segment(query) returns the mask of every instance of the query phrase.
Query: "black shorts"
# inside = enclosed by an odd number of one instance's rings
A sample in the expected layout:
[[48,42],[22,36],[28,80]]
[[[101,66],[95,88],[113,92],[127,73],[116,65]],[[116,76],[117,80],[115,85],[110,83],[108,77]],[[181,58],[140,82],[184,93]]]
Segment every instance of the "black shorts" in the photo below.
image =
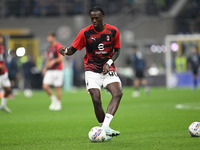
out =
[[136,70],[135,73],[135,77],[140,79],[143,78],[144,78],[144,71],[142,70]]
[[198,74],[198,68],[193,68],[192,71],[193,74],[196,75]]

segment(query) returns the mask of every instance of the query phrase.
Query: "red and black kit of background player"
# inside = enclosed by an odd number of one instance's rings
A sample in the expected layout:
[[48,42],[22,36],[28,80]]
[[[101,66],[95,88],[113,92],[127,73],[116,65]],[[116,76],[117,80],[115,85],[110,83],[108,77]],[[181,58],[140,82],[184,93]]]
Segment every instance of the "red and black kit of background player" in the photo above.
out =
[[3,42],[4,40],[3,35],[0,34],[0,77],[1,83],[0,81],[0,86],[3,87],[4,91],[5,91],[4,95],[1,99],[0,111],[1,110],[3,110],[9,113],[12,111],[7,107],[7,99],[11,92],[11,85],[10,81],[8,77],[7,69],[5,64],[4,55],[5,50],[4,47]]
[[[57,42],[55,45],[50,45],[47,51],[47,56],[49,60],[50,60],[54,59],[58,57],[59,54],[60,56],[58,49],[63,46],[61,44]],[[61,61],[59,62],[57,62],[51,66],[46,69],[50,70],[62,70],[63,68],[63,62]]]
[[0,45],[0,75],[1,75],[7,72],[7,70],[4,59],[4,52],[5,50],[4,45]]
[[[93,25],[91,25],[81,30],[72,44],[72,47],[78,50],[80,50],[84,47],[86,47],[86,54],[84,58],[84,64],[85,71],[92,71],[100,73],[102,73],[103,69],[103,65],[112,57],[114,48],[118,49],[121,47],[120,38],[119,32],[117,28],[108,24],[105,24],[105,28],[104,31],[100,32],[99,32],[95,30]],[[108,70],[113,71],[115,70],[115,64],[113,63]]]

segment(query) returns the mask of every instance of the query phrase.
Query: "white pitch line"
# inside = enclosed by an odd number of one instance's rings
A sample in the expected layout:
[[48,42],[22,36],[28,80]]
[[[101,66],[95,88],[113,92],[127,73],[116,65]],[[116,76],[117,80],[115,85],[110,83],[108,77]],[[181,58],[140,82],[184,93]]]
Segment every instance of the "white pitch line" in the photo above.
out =
[[188,103],[184,104],[178,104],[174,107],[177,109],[187,109],[196,110],[200,110],[200,103]]

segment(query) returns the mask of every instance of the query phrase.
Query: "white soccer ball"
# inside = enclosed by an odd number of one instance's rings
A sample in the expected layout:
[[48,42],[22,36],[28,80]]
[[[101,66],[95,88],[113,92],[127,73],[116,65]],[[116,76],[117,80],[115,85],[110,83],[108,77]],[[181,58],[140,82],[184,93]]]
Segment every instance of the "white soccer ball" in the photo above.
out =
[[103,142],[104,141],[106,137],[106,133],[104,129],[101,127],[95,126],[97,127],[94,127],[89,131],[88,136],[90,140],[90,141],[95,142]]
[[200,122],[193,122],[189,127],[189,132],[191,136],[195,137],[199,137],[200,135]]
[[31,90],[29,89],[25,89],[24,92],[25,97],[29,98],[32,97],[33,94]]

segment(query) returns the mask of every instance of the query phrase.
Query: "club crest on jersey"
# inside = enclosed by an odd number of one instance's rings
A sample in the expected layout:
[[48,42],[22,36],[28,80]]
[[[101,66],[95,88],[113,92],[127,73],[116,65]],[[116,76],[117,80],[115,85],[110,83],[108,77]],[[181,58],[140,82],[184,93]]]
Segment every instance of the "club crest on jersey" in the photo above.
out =
[[110,36],[108,34],[106,37],[107,42],[108,41],[110,41]]

